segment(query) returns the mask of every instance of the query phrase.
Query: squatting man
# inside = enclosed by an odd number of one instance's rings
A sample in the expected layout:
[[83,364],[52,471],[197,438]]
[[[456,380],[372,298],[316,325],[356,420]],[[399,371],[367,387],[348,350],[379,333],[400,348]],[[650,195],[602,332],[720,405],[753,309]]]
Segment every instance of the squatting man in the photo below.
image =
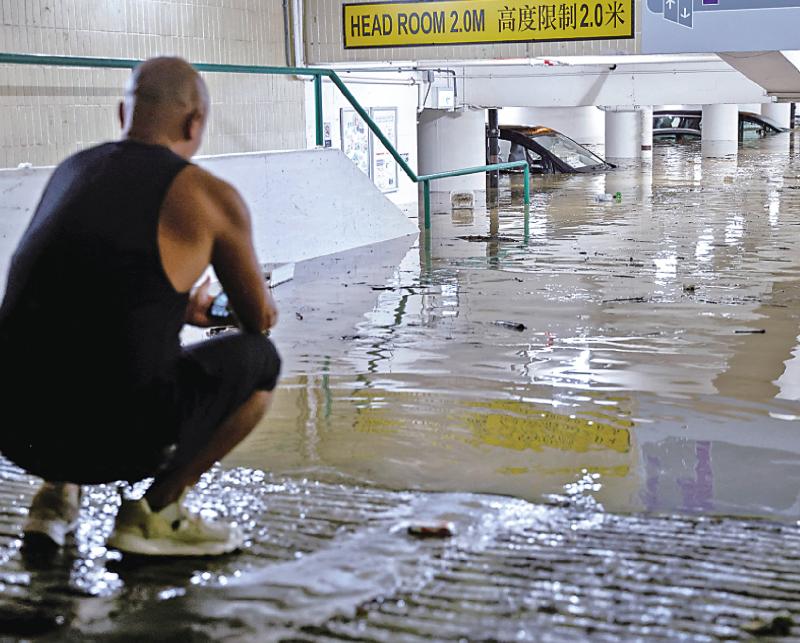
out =
[[[133,72],[119,110],[123,138],[79,152],[57,165],[13,257],[0,314],[0,353],[8,381],[2,394],[7,420],[0,435],[0,449],[7,458],[45,481],[33,499],[24,532],[62,544],[77,522],[81,485],[155,478],[141,500],[123,499],[108,545],[127,552],[149,555],[214,555],[235,550],[243,540],[237,528],[188,513],[182,497],[214,463],[239,443],[267,412],[280,369],[280,358],[265,332],[277,322],[277,312],[255,254],[249,210],[235,188],[190,162],[201,144],[209,110],[208,89],[197,72],[181,58],[158,57],[140,64]],[[214,269],[240,322],[240,331],[182,348],[178,335],[184,323],[204,327],[213,324],[207,312],[212,300],[208,279],[197,285],[210,264]]]

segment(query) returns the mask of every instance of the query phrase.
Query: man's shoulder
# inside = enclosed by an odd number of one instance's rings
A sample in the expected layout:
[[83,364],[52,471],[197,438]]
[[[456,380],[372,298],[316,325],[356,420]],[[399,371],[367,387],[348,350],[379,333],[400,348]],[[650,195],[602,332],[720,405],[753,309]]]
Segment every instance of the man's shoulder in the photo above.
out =
[[209,198],[216,201],[223,201],[230,199],[232,195],[238,194],[233,185],[192,162],[176,177],[175,186],[179,191],[187,191],[199,198]]
[[166,204],[169,209],[179,216],[183,213],[194,220],[210,223],[214,220],[221,224],[220,217],[226,219],[237,210],[242,201],[238,192],[230,183],[195,164],[190,164],[180,172],[171,186]]

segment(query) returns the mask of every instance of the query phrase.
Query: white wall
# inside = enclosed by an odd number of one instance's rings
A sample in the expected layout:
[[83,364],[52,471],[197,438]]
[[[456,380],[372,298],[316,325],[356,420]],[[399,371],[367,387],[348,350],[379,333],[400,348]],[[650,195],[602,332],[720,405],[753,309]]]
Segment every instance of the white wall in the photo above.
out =
[[[53,2],[8,0],[0,3],[0,52],[142,59],[158,55],[180,55],[192,62],[286,65],[282,3],[220,0],[57,0]],[[14,167],[25,161],[41,167],[59,162],[67,155],[98,142],[117,138],[119,129],[115,110],[130,72],[126,70],[81,69],[45,66],[0,65],[0,167]],[[203,151],[208,154],[301,148],[304,142],[303,84],[291,77],[209,73],[204,75],[209,86],[212,104]]]
[[541,125],[557,130],[581,144],[604,144],[605,123],[603,111],[594,107],[536,108],[510,107],[499,110],[499,123],[510,125]]
[[[301,261],[417,233],[419,226],[376,190],[369,180],[338,150],[303,150],[291,152],[258,153],[199,158],[199,164],[232,183],[239,189],[252,212],[256,249],[262,263]],[[0,260],[3,289],[11,256],[31,216],[52,168],[35,168],[27,170],[0,170]]]
[[[339,72],[341,77],[360,104],[368,111],[372,108],[397,108],[397,141],[396,148],[416,173],[418,162],[417,127],[418,86],[410,74],[354,73]],[[323,122],[330,124],[331,147],[341,148],[341,110],[352,109],[349,103],[332,83],[323,81]],[[385,193],[388,199],[405,209],[415,211],[418,198],[418,186],[407,177],[402,169],[397,167],[398,191]],[[313,83],[306,84],[306,137],[308,146],[313,147],[316,143],[314,98]],[[381,143],[372,136],[373,144],[383,149]]]

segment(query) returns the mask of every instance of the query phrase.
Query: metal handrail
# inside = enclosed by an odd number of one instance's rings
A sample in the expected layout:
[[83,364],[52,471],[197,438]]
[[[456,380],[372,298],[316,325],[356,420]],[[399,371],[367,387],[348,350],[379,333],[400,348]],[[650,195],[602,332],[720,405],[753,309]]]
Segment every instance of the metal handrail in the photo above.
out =
[[[310,76],[314,78],[315,101],[315,122],[316,146],[322,146],[324,142],[323,127],[322,78],[327,78],[335,85],[406,174],[414,183],[423,183],[425,215],[425,228],[430,229],[430,182],[437,179],[518,167],[524,167],[524,201],[526,205],[530,203],[530,170],[526,161],[492,164],[421,176],[417,175],[397,151],[394,146],[375,123],[369,114],[360,104],[333,69],[306,67],[288,67],[211,63],[191,63],[194,68],[203,72]],[[143,61],[132,59],[8,53],[0,53],[0,64],[40,65],[70,67],[114,69],[133,69]]]
[[530,202],[530,168],[528,162],[524,160],[509,162],[466,168],[420,176],[416,178],[423,183],[423,191],[425,218],[425,229],[430,228],[430,181],[438,179],[465,175],[487,171],[509,169],[522,167],[524,172],[524,202],[527,206]]

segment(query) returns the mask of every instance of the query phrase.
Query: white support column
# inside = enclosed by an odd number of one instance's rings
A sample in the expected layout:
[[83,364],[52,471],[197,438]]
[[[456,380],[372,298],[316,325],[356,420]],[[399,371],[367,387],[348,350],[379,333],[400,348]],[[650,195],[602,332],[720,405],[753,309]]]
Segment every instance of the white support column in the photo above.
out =
[[762,104],[760,103],[743,103],[738,106],[740,111],[745,112],[749,112],[757,114],[761,114]]
[[774,121],[782,127],[787,128],[791,127],[791,103],[764,103],[762,105],[761,114],[766,117]]
[[649,106],[647,107],[642,107],[640,111],[641,125],[641,155],[643,159],[652,159],[653,131],[653,108]]
[[[424,175],[486,164],[486,137],[485,110],[469,110],[457,111],[426,109],[420,115],[418,123],[418,135],[419,175]],[[484,173],[475,174],[438,180],[431,183],[431,190],[435,192],[447,192],[455,190],[486,190],[486,178]]]
[[631,107],[626,108],[620,107],[608,107],[605,112],[605,157],[612,159],[635,159],[641,156],[641,117],[638,111]]
[[702,155],[707,156],[715,156],[736,154],[738,150],[738,141],[739,121],[738,116],[739,108],[738,104],[715,104],[713,105],[703,105],[702,110]]

